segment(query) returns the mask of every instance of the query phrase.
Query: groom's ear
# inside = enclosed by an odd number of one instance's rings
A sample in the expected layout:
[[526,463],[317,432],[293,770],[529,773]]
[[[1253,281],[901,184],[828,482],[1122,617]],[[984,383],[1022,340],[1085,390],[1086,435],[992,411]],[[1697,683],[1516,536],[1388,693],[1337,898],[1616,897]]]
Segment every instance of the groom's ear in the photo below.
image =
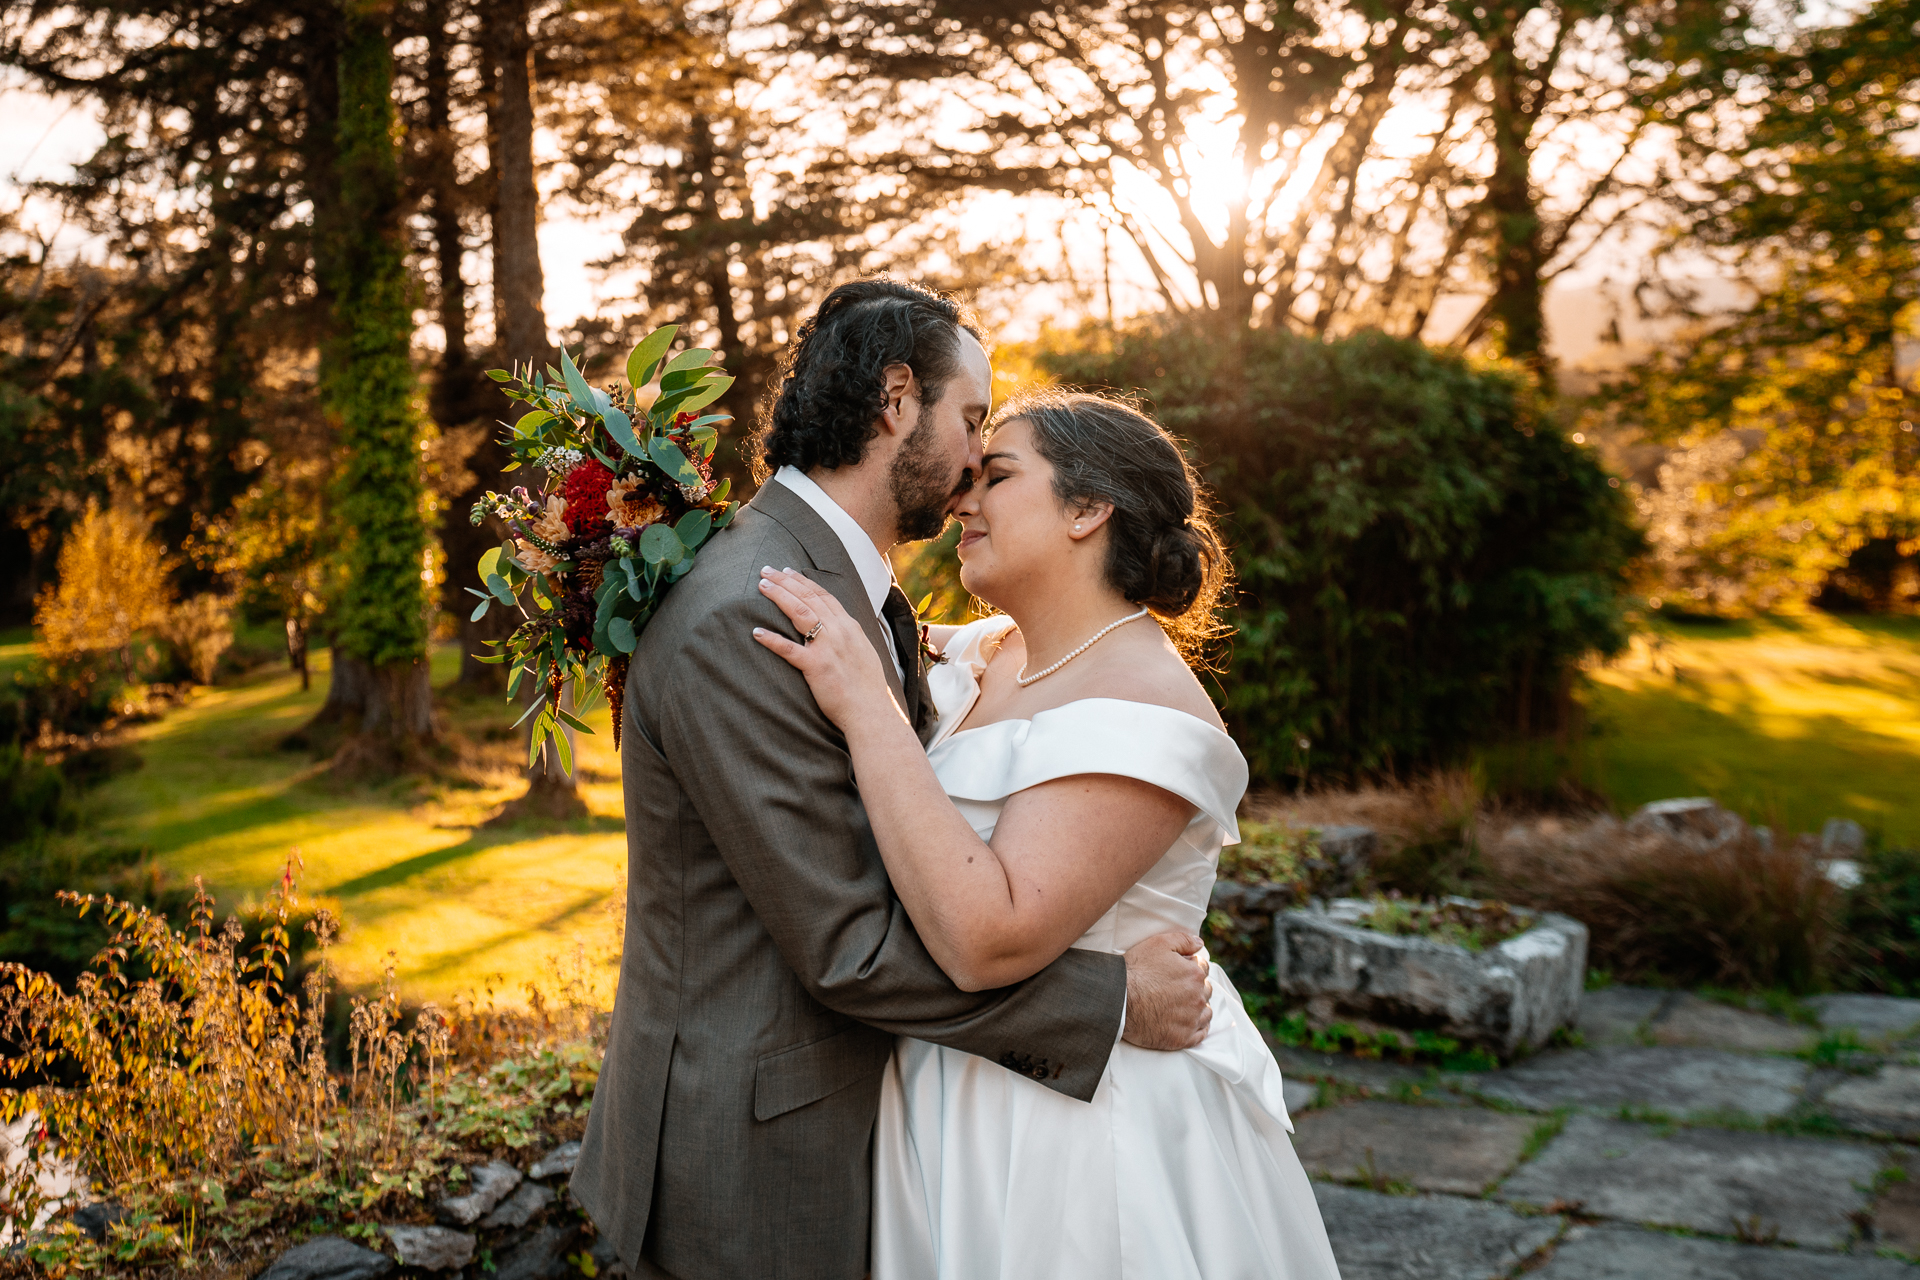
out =
[[910,367],[904,364],[895,364],[886,367],[883,373],[883,385],[884,405],[881,415],[882,428],[890,434],[900,435],[908,432],[913,424],[909,419],[906,406],[908,401],[917,399],[914,374]]

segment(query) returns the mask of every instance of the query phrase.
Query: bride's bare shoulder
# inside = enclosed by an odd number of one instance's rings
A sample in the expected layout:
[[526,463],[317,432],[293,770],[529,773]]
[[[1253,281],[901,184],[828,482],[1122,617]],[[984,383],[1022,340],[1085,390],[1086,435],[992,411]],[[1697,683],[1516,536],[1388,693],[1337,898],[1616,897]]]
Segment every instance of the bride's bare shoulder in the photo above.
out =
[[1217,727],[1224,727],[1219,713],[1200,681],[1165,636],[1144,630],[1126,646],[1117,646],[1091,671],[1090,689],[1080,696],[1104,697],[1159,705],[1187,713]]

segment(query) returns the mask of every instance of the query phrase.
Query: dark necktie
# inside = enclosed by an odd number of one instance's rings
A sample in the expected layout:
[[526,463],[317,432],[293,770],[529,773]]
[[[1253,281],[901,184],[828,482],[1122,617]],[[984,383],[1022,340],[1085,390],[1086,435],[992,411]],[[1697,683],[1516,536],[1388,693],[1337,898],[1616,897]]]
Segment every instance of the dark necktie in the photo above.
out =
[[904,675],[903,684],[907,700],[907,713],[916,730],[922,729],[923,708],[926,704],[917,615],[898,584],[891,587],[882,606],[882,617],[888,628]]

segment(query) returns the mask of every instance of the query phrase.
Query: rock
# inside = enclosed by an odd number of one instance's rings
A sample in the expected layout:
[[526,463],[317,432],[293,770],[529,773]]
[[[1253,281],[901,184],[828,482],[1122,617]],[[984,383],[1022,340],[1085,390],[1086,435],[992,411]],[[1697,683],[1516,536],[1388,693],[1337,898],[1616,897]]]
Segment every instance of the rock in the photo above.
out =
[[1681,1118],[1705,1113],[1732,1112],[1760,1118],[1784,1115],[1799,1102],[1810,1070],[1805,1062],[1773,1057],[1757,1057],[1696,1048],[1659,1047],[1582,1049],[1545,1053],[1505,1071],[1452,1079],[1448,1083],[1497,1099],[1544,1112],[1561,1106],[1608,1110],[1635,1106]]
[[128,1210],[122,1205],[113,1202],[97,1201],[77,1208],[71,1216],[71,1221],[90,1238],[97,1243],[104,1242],[112,1224],[122,1221],[128,1216]]
[[497,1160],[469,1169],[469,1190],[460,1196],[445,1198],[436,1207],[437,1216],[444,1222],[458,1226],[471,1226],[508,1196],[521,1183],[522,1175],[512,1165]]
[[1283,1078],[1283,1103],[1290,1117],[1300,1114],[1312,1108],[1318,1095],[1318,1087],[1309,1083],[1289,1078]]
[[1298,1123],[1292,1145],[1309,1172],[1345,1181],[1382,1180],[1407,1183],[1422,1190],[1479,1196],[1517,1163],[1528,1139],[1541,1122],[1536,1117],[1498,1113],[1477,1108],[1411,1105],[1377,1101],[1363,1101],[1307,1115]]
[[1481,1280],[1509,1274],[1514,1266],[1552,1239],[1562,1226],[1557,1216],[1522,1217],[1491,1203],[1447,1198],[1390,1196],[1318,1181],[1312,1184],[1343,1280]]
[[1847,859],[1822,860],[1819,865],[1823,877],[1843,891],[1857,888],[1864,881],[1864,874],[1858,861]]
[[1911,1280],[1913,1269],[1887,1259],[1837,1256],[1829,1253],[1771,1248],[1682,1237],[1618,1226],[1572,1227],[1548,1264],[1530,1275],[1530,1280]]
[[283,1253],[259,1276],[257,1280],[375,1280],[394,1270],[394,1261],[383,1254],[363,1247],[339,1236],[322,1236],[297,1245]]
[[1920,1067],[1887,1064],[1867,1077],[1850,1079],[1830,1089],[1823,1100],[1825,1106],[1844,1126],[1863,1133],[1906,1138],[1920,1138]]
[[1496,1199],[1542,1206],[1580,1202],[1586,1214],[1723,1235],[1740,1235],[1824,1248],[1844,1247],[1853,1229],[1850,1217],[1867,1207],[1864,1191],[1881,1167],[1880,1153],[1868,1145],[1809,1138],[1700,1128],[1670,1131],[1654,1126],[1583,1116],[1570,1119],[1564,1132],[1498,1190]]
[[1688,995],[1682,995],[1650,1028],[1650,1035],[1657,1044],[1762,1052],[1797,1052],[1810,1046],[1816,1038],[1811,1029],[1793,1025],[1785,1020]]
[[382,1228],[394,1245],[402,1265],[434,1271],[456,1270],[467,1265],[472,1259],[476,1244],[475,1235],[438,1226],[387,1224]]
[[1333,897],[1351,893],[1369,871],[1379,846],[1379,836],[1372,828],[1358,825],[1334,825],[1314,829],[1321,860],[1328,864],[1316,889],[1322,896]]
[[1738,838],[1746,829],[1745,821],[1705,796],[1657,801],[1643,806],[1626,822],[1627,830],[1635,833],[1664,835],[1709,848],[1716,847]]
[[1820,853],[1823,858],[1856,861],[1865,855],[1867,838],[1865,830],[1860,823],[1848,818],[1830,818],[1823,826],[1820,837]]
[[1610,987],[1601,990],[1584,992],[1574,1024],[1589,1046],[1643,1044],[1642,1034],[1672,996],[1667,991],[1630,987]]
[[1527,1046],[1544,1046],[1555,1030],[1573,1020],[1583,991],[1588,934],[1585,926],[1566,916],[1541,911],[1533,928],[1481,953],[1428,938],[1391,936],[1360,927],[1355,923],[1372,905],[1362,899],[1337,899],[1325,909],[1288,910],[1275,917],[1276,980],[1282,993],[1308,1001],[1311,1013],[1322,1022],[1352,1017],[1389,1027],[1424,1028],[1510,1056]]
[[1868,994],[1840,994],[1812,997],[1805,1002],[1816,1012],[1823,1030],[1853,1029],[1864,1039],[1900,1039],[1920,1027],[1920,1000]]
[[1920,1256],[1920,1181],[1914,1180],[1920,1173],[1920,1161],[1910,1155],[1907,1164],[1908,1179],[1890,1185],[1873,1207],[1871,1240],[1874,1244],[1893,1248],[1911,1256]]
[[569,1141],[554,1148],[533,1165],[527,1175],[534,1179],[545,1179],[550,1177],[571,1175],[577,1165],[581,1150],[581,1142]]
[[1383,1092],[1392,1092],[1409,1086],[1426,1085],[1432,1081],[1431,1068],[1401,1063],[1357,1058],[1343,1053],[1328,1053],[1282,1045],[1263,1034],[1269,1049],[1281,1067],[1284,1076],[1299,1081],[1330,1080]]
[[572,1272],[565,1255],[578,1233],[578,1228],[571,1226],[548,1226],[534,1233],[518,1243],[496,1260],[497,1270],[490,1280],[560,1280]]
[[478,1225],[485,1229],[517,1229],[524,1226],[536,1214],[544,1209],[556,1199],[555,1192],[542,1184],[530,1181],[524,1183],[510,1196],[479,1221]]
[[600,1236],[595,1239],[590,1254],[595,1264],[597,1277],[602,1277],[606,1280],[627,1280],[631,1273],[624,1262],[620,1259],[608,1237]]

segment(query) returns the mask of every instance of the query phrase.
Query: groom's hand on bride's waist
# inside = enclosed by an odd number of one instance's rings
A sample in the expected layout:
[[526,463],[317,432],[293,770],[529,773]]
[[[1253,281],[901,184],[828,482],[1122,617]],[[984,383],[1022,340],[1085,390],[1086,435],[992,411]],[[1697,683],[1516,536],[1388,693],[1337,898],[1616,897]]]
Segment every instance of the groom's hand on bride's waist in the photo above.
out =
[[1123,1040],[1140,1047],[1158,1050],[1177,1050],[1195,1047],[1205,1038],[1211,1019],[1209,970],[1198,936],[1173,930],[1145,939],[1126,952],[1127,998]]

